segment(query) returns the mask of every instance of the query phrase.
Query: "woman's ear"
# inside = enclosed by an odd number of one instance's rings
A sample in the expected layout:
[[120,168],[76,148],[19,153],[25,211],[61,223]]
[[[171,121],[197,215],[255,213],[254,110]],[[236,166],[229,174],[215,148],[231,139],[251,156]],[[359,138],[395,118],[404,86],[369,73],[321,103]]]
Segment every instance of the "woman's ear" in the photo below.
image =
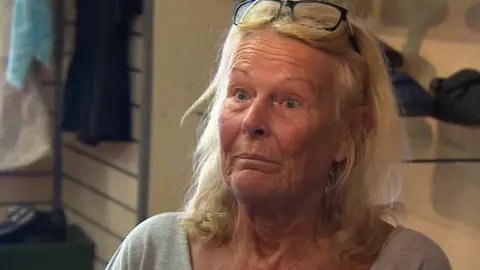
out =
[[348,131],[346,131],[342,142],[341,142],[336,154],[334,157],[334,162],[342,162],[346,160],[350,152],[354,152],[356,147],[355,143],[361,140],[364,134],[371,131],[373,122],[371,118],[371,114],[367,106],[362,106],[356,109],[356,113],[353,114],[350,120],[348,127]]
[[368,133],[372,130],[373,126],[373,122],[372,115],[370,108],[366,105],[359,107],[356,115],[357,115],[355,122],[359,123],[353,128],[355,128],[357,132],[364,133]]
[[336,154],[335,154],[334,158],[334,162],[339,163],[347,159],[349,151],[349,145],[348,138],[345,138],[340,144]]
[[334,157],[334,162],[339,163],[340,163],[346,160],[352,147],[354,147],[352,138],[350,133],[346,130],[343,136],[341,137],[343,138],[340,144]]

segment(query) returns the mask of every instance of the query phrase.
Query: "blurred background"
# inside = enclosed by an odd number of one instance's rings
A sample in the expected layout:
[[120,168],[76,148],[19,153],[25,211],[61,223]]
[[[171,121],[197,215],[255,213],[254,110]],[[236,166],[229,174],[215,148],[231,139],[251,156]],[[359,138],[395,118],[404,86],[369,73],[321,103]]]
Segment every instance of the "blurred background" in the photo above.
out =
[[[225,0],[179,1],[139,1],[141,9],[132,4],[117,6],[115,0],[103,1],[83,0],[84,6],[72,0],[51,0],[53,26],[50,33],[53,63],[42,72],[34,90],[25,89],[13,95],[25,107],[23,120],[15,120],[16,130],[36,122],[36,128],[48,126],[48,129],[25,129],[18,133],[46,139],[36,142],[28,136],[29,150],[41,145],[46,149],[32,159],[21,158],[33,154],[15,147],[18,159],[7,161],[14,148],[5,146],[2,150],[6,159],[0,173],[0,216],[4,217],[3,225],[9,233],[0,236],[0,269],[36,269],[20,263],[27,257],[49,270],[62,269],[61,256],[71,270],[71,261],[77,261],[78,269],[104,269],[105,265],[125,236],[137,223],[154,214],[179,210],[191,170],[190,156],[202,110],[190,116],[182,127],[178,124],[185,111],[205,88],[214,69],[218,50],[231,22],[231,14],[235,1]],[[407,211],[398,218],[400,223],[424,233],[435,240],[447,253],[455,270],[480,270],[480,261],[477,257],[480,246],[480,101],[480,20],[480,0],[353,0],[344,2],[355,16],[362,18],[378,38],[388,56],[391,75],[411,147],[405,157],[403,202]],[[13,128],[5,123],[15,114],[4,90],[1,135]],[[95,128],[89,128],[87,117],[99,117],[100,127],[115,122],[114,127],[99,135]],[[86,126],[69,126],[66,120],[79,113],[78,121],[86,121]],[[30,111],[32,99],[40,100],[40,109]],[[76,90],[74,79],[90,82]],[[15,17],[14,8],[16,1],[11,0],[10,17]],[[112,30],[116,33],[114,40],[106,38]],[[97,112],[107,107],[114,109],[104,114]],[[25,97],[31,91],[42,97]],[[121,56],[125,55],[125,63],[114,61]],[[38,231],[48,239],[38,240]],[[117,74],[108,73],[115,67],[119,68]],[[77,96],[82,90],[91,96]],[[8,146],[25,143],[9,141]],[[45,115],[40,120],[31,115]],[[128,97],[114,98],[127,93]],[[23,137],[9,135],[9,139]],[[119,80],[121,85],[110,83]]]

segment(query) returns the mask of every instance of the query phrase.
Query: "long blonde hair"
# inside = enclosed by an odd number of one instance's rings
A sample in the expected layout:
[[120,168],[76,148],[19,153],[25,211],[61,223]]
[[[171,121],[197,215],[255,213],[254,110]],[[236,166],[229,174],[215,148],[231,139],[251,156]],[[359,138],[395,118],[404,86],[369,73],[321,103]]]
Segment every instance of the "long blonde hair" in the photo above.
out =
[[405,143],[397,114],[396,104],[382,53],[377,40],[361,23],[350,18],[360,54],[354,51],[348,43],[349,29],[346,23],[334,32],[330,32],[300,25],[293,22],[288,14],[272,22],[259,10],[244,23],[231,27],[221,50],[217,71],[209,86],[188,111],[187,115],[203,104],[208,103],[208,107],[199,127],[199,138],[193,158],[194,164],[193,180],[184,209],[185,213],[182,222],[189,231],[211,243],[222,244],[230,238],[236,214],[236,200],[224,182],[222,177],[218,122],[221,104],[225,98],[231,64],[240,40],[247,34],[253,31],[268,27],[283,35],[300,40],[314,47],[325,51],[338,59],[338,86],[336,90],[341,97],[340,111],[349,105],[348,100],[358,97],[359,92],[366,101],[371,120],[370,127],[364,129],[360,134],[352,135],[349,154],[345,162],[339,168],[333,191],[327,198],[327,206],[328,220],[334,228],[333,237],[340,248],[339,255],[346,258],[359,254],[375,254],[379,252],[384,240],[380,227],[381,214],[391,213],[400,191],[400,164],[405,152]]

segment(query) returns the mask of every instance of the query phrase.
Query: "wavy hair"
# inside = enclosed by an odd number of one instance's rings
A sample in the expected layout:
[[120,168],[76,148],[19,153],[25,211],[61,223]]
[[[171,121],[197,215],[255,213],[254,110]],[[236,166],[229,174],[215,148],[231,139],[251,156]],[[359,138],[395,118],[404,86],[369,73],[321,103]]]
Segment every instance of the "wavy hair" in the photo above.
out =
[[373,255],[380,251],[385,239],[381,219],[384,214],[393,213],[395,204],[400,193],[400,164],[405,153],[406,145],[397,113],[397,109],[383,54],[378,42],[360,21],[349,17],[360,54],[354,51],[348,41],[349,33],[348,24],[344,23],[333,33],[301,25],[292,21],[286,10],[279,19],[272,22],[266,18],[265,10],[258,9],[250,15],[248,20],[238,26],[233,25],[230,29],[219,55],[218,68],[209,86],[187,112],[186,116],[204,104],[209,104],[198,130],[199,136],[193,159],[194,163],[193,180],[184,208],[182,223],[190,232],[210,243],[221,244],[230,239],[237,212],[237,201],[223,180],[221,168],[221,156],[218,124],[221,106],[225,98],[233,58],[239,43],[246,34],[261,29],[270,28],[282,35],[300,40],[313,47],[328,53],[337,59],[337,86],[335,90],[339,96],[339,117],[344,117],[344,113],[351,107],[351,100],[364,99],[370,118],[370,124],[357,132],[352,131],[349,142],[349,152],[345,161],[339,165],[334,187],[326,198],[326,208],[319,218],[326,219],[334,240],[339,248],[339,257],[347,259],[357,255]]

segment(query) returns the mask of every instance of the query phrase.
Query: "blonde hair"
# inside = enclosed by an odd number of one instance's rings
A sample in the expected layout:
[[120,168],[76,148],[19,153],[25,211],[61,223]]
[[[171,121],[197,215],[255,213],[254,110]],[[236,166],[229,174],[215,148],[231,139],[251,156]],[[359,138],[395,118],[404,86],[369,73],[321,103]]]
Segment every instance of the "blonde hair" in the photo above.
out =
[[333,229],[332,235],[339,249],[339,256],[347,259],[359,254],[378,254],[385,239],[381,227],[380,219],[383,214],[392,212],[400,191],[400,164],[405,152],[405,144],[397,113],[397,109],[383,56],[377,40],[357,21],[350,19],[360,54],[354,51],[347,41],[349,34],[348,23],[343,23],[334,33],[300,25],[292,21],[287,14],[271,23],[260,9],[250,15],[248,20],[238,26],[231,26],[222,48],[217,71],[207,89],[186,113],[187,115],[206,102],[209,105],[199,127],[199,138],[193,158],[194,164],[193,180],[184,209],[185,213],[182,222],[190,232],[211,243],[220,244],[230,239],[236,214],[236,200],[224,182],[222,177],[218,122],[222,103],[225,97],[232,60],[240,41],[246,34],[259,29],[270,28],[283,35],[300,40],[314,47],[327,52],[338,59],[338,84],[337,91],[341,98],[340,111],[350,106],[349,100],[362,98],[368,108],[371,124],[359,133],[351,136],[348,158],[339,167],[334,187],[327,197],[326,212],[329,224]]

